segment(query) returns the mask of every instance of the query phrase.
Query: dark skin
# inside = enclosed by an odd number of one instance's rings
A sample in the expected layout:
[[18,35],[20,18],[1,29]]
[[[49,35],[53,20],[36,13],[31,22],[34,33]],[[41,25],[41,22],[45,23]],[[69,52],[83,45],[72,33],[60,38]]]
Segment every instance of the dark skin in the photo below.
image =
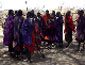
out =
[[52,11],[52,17],[55,17],[55,11]]
[[39,17],[40,19],[41,15],[40,13],[39,13],[37,13],[37,17]]
[[47,16],[49,13],[49,11],[47,9],[46,12]]

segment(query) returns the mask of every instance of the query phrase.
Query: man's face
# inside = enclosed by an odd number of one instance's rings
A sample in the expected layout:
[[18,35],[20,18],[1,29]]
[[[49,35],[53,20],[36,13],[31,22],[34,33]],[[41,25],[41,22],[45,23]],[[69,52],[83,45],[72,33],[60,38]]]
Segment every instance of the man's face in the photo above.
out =
[[12,11],[12,17],[14,15],[14,11]]
[[32,10],[31,13],[34,14],[34,10]]
[[40,14],[37,14],[38,17],[40,17]]
[[46,14],[49,14],[49,11],[46,11]]

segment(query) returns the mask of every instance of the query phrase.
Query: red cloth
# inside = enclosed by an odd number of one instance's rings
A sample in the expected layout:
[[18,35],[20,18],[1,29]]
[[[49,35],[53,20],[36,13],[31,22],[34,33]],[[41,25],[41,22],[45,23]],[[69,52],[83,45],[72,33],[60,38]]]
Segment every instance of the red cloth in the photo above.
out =
[[49,40],[49,39],[46,35],[44,38],[45,40]]
[[[72,16],[68,16],[68,21],[65,17],[65,24],[67,22],[68,24],[69,22],[69,26],[72,30],[73,31],[75,32],[75,25],[73,23]],[[65,27],[64,34],[67,30],[67,26],[65,25]]]
[[51,18],[50,14],[45,14],[43,17],[45,24],[47,24],[47,20]]
[[29,48],[28,49],[29,51],[34,53],[36,43],[35,42],[35,35],[33,31],[32,33],[32,41],[31,46],[24,44],[23,43],[23,47]]
[[[38,48],[39,51],[40,47],[38,46],[36,46],[36,41],[35,32],[33,30],[32,35],[32,42],[30,46],[25,44],[23,44],[23,48],[24,47],[28,48],[29,51],[33,53],[34,53],[36,47],[37,48]],[[38,39],[38,41],[39,41],[39,40]]]
[[28,48],[29,51],[33,53],[34,53],[34,51],[35,47],[26,45],[27,44],[23,44],[23,48],[24,47]]

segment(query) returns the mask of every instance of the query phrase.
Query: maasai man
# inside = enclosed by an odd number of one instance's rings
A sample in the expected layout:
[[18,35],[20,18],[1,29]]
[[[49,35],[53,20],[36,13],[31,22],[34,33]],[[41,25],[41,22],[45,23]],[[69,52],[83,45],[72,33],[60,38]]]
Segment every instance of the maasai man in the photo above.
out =
[[43,16],[45,27],[44,25],[43,34],[44,36],[48,35],[48,30],[47,32],[49,22],[50,22],[51,17],[48,10],[46,10],[46,14]]
[[13,43],[14,35],[13,37],[14,32],[13,27],[14,29],[14,14],[13,10],[9,10],[8,15],[8,16],[5,23],[6,23],[5,26],[4,34],[3,43],[4,45],[8,46],[9,53],[12,54],[13,50],[12,43]]
[[60,12],[57,12],[56,15],[56,33],[55,34],[57,38],[56,40],[59,44],[59,47],[62,47],[63,45],[63,18]]
[[65,31],[65,39],[68,43],[69,44],[65,47],[68,47],[72,41],[72,31],[76,32],[75,31],[75,26],[74,26],[72,18],[71,13],[69,10],[66,14],[65,19],[65,28],[64,33]]
[[40,13],[38,11],[37,16],[37,20],[39,24],[39,29],[42,30],[44,26],[44,21]]
[[49,39],[49,43],[50,47],[54,46],[52,44],[56,41],[54,40],[55,36],[56,28],[56,24],[55,13],[51,15],[50,23],[49,21],[48,24],[48,30],[47,28],[48,34],[47,32]]
[[51,17],[55,18],[55,11],[52,11]]
[[15,14],[15,18],[17,15],[18,11],[16,9]]
[[46,10],[46,13],[43,17],[45,24],[46,25],[47,25],[49,20],[51,17],[48,10]]
[[30,21],[32,24],[34,29],[35,25],[34,24],[37,17],[36,16],[34,12],[34,11],[33,9],[30,13]]
[[[22,24],[24,19],[22,15],[23,15],[23,13],[20,9],[17,13],[16,17],[15,15],[14,24],[14,42],[16,43],[15,49],[17,50],[14,52],[18,51],[19,55],[21,51],[22,53],[23,47],[23,43],[21,31]],[[20,50],[18,49],[16,49],[17,46],[21,47],[20,48]],[[16,56],[16,53],[15,54]]]
[[45,58],[45,56],[42,51],[44,50],[41,51],[40,47],[41,45],[41,31],[38,29],[40,29],[39,24],[39,20],[37,18],[35,21],[35,28],[33,32],[33,33],[35,36],[35,38],[33,39],[35,42],[35,46],[37,53],[39,51],[40,54],[41,52],[42,57]]
[[33,26],[30,20],[31,13],[29,11],[27,14],[27,19],[25,19],[22,25],[22,32],[23,44],[24,42],[23,47],[27,49],[27,53],[26,51],[28,59],[31,63],[32,62],[31,59],[31,53],[35,52],[34,51],[34,43],[32,39],[34,39],[35,38],[33,34],[32,35],[34,27]]
[[80,47],[82,41],[84,43],[83,46],[84,48],[84,45],[85,43],[84,44],[85,39],[85,22],[84,11],[82,10],[81,9],[78,13],[79,17],[77,21],[78,25],[77,23],[77,37],[76,38],[79,43],[78,45],[78,49],[79,51]]
[[53,39],[55,35],[56,28],[56,24],[55,20],[56,22],[55,15],[55,11],[52,11],[51,17],[48,27],[50,27],[49,30],[49,32],[48,32],[51,39],[51,42],[53,42]]
[[32,10],[31,13],[31,18],[35,18],[36,16],[34,12],[34,10]]

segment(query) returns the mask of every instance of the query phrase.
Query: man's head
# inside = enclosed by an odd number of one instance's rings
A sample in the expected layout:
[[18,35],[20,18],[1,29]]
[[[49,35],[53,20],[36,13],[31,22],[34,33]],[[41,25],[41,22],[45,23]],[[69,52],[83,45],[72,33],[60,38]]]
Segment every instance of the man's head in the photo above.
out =
[[62,15],[60,14],[62,13],[58,12],[56,14],[57,17],[60,17]]
[[22,16],[23,14],[22,10],[19,10],[17,13],[18,16]]
[[81,17],[82,16],[84,15],[84,11],[83,10],[79,10],[78,13]]
[[67,11],[66,16],[70,16],[71,15],[71,11]]
[[18,12],[18,11],[16,9],[15,14],[16,16]]
[[49,10],[46,10],[46,14],[49,14]]
[[13,10],[9,10],[8,13],[8,15],[12,15],[13,16],[14,15],[14,11]]
[[39,17],[42,15],[38,12],[37,15]]
[[55,11],[52,11],[51,17],[55,17]]
[[31,10],[31,13],[34,14],[34,10]]
[[34,10],[32,10],[31,13],[31,17],[34,17],[35,13],[34,15]]
[[55,11],[52,11],[52,14],[55,15]]
[[28,12],[27,14],[27,18],[31,17],[31,12]]

